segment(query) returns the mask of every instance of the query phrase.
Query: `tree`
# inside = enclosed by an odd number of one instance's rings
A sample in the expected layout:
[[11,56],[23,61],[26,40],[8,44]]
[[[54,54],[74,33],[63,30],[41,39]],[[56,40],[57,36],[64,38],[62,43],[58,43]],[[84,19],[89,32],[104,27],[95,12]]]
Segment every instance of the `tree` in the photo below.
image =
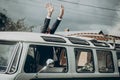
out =
[[7,22],[7,16],[1,13],[0,14],[0,31],[4,31],[6,22]]
[[32,28],[33,30],[34,26],[29,26],[29,27],[24,24],[24,20],[26,19],[20,19],[16,21],[18,22],[11,21],[13,20],[5,15],[6,14],[0,13],[0,31],[27,31],[32,32]]

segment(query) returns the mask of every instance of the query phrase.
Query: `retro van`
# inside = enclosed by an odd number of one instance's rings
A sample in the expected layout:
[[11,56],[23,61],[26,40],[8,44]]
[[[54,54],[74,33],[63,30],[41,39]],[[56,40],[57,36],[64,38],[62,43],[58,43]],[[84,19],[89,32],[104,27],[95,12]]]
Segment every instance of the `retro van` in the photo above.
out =
[[23,32],[0,32],[0,80],[107,80],[105,79],[112,80],[120,80],[119,76],[118,63],[116,52],[116,51],[111,45],[104,42],[100,42],[93,39],[90,40],[81,38],[73,37],[67,37],[58,35],[44,34],[39,33]]

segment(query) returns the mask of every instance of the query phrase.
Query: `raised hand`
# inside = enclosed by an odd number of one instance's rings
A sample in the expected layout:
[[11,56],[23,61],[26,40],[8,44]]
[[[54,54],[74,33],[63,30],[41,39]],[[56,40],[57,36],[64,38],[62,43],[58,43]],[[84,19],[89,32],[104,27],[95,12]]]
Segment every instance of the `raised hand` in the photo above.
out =
[[46,7],[48,12],[47,16],[50,17],[51,17],[52,14],[54,10],[54,6],[53,8],[52,4],[48,3],[47,2]]
[[62,18],[64,14],[64,6],[62,5],[61,4],[59,16],[57,17]]

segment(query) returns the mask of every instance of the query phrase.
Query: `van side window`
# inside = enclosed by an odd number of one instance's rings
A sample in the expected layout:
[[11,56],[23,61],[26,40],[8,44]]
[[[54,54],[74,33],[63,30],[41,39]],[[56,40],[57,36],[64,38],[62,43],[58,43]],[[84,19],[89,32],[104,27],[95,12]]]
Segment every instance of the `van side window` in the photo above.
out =
[[118,69],[120,73],[120,51],[117,51],[117,55],[118,65]]
[[24,69],[25,72],[29,73],[33,72],[31,73],[35,72],[35,62],[34,49],[33,51],[34,48],[33,47],[29,47],[26,59]]
[[29,47],[27,56],[25,64],[24,71],[27,73],[37,73],[35,72],[42,73],[54,73],[52,72],[57,73],[63,73],[61,72],[66,73],[68,70],[67,57],[67,53],[65,48],[63,47],[50,46],[36,45],[30,45],[30,47]]
[[87,73],[91,72],[94,72],[94,68],[93,55],[92,50],[86,49],[77,49],[79,48],[75,49],[75,55],[76,67],[76,71],[79,72],[89,72]]
[[15,57],[13,61],[12,65],[10,69],[10,73],[14,73],[17,69],[17,67],[19,63],[20,55],[20,51],[21,51],[20,47],[18,47],[17,52],[15,55]]
[[96,53],[97,51],[97,56],[98,62],[99,72],[104,72],[102,73],[111,72],[109,73],[114,72],[114,68],[112,55],[111,51],[109,51],[97,50]]

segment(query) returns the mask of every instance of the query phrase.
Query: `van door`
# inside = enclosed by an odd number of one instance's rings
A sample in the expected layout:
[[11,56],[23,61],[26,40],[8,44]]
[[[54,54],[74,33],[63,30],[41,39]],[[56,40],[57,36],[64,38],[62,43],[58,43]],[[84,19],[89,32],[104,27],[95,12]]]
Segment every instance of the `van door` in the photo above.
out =
[[20,77],[24,80],[38,80],[42,79],[41,80],[45,79],[48,80],[53,78],[56,79],[66,79],[71,76],[69,75],[68,70],[68,60],[67,51],[66,47],[57,46],[45,45],[31,44],[29,47],[28,52],[27,50],[27,55],[24,66],[23,70],[24,72]]

